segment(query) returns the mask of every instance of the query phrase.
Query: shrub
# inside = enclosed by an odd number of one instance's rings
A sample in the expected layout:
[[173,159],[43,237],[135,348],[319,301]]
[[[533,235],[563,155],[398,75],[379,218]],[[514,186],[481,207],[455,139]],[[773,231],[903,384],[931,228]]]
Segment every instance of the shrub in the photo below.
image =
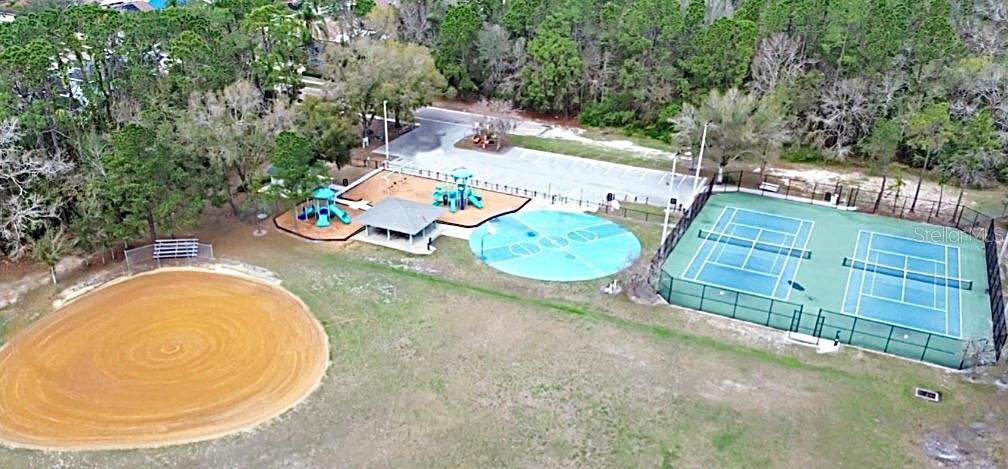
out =
[[622,127],[630,125],[635,121],[636,117],[635,113],[630,108],[630,103],[627,96],[615,95],[606,98],[598,102],[591,103],[583,107],[578,116],[578,120],[582,125],[594,127]]
[[795,163],[810,163],[824,161],[825,158],[819,149],[809,146],[792,146],[785,148],[781,156],[782,160]]

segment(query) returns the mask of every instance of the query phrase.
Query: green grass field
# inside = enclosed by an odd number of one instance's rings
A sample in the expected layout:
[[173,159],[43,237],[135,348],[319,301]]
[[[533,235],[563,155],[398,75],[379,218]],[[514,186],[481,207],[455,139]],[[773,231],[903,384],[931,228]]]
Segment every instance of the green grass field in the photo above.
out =
[[[344,247],[305,243],[273,231],[263,239],[250,236],[253,227],[219,219],[200,237],[214,243],[216,255],[272,269],[292,292],[304,299],[330,335],[332,362],[322,386],[299,407],[255,431],[208,442],[152,450],[54,454],[0,448],[0,467],[325,467],[348,466],[437,467],[814,467],[917,467],[934,465],[921,448],[929,438],[954,438],[975,423],[987,429],[983,440],[964,442],[978,461],[1004,461],[1008,454],[1008,398],[990,386],[970,384],[958,376],[936,369],[846,348],[838,356],[822,356],[809,349],[784,345],[778,336],[749,325],[663,306],[647,306],[597,293],[604,280],[572,284],[548,284],[506,276],[479,264],[463,241],[441,238],[436,255],[418,259],[360,244]],[[55,290],[43,289],[0,313],[21,325],[46,313]],[[660,226],[627,225],[641,238],[645,253],[656,248]],[[925,386],[945,393],[942,404],[925,403],[909,396],[914,386]]]

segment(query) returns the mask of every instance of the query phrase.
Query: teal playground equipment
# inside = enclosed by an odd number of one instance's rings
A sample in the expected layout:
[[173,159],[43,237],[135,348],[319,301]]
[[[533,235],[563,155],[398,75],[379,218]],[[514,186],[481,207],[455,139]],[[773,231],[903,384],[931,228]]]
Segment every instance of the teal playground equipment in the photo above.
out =
[[452,171],[451,176],[454,182],[454,187],[450,186],[448,187],[436,186],[433,195],[433,206],[447,206],[452,214],[459,210],[465,210],[468,204],[478,209],[483,209],[483,203],[482,197],[474,192],[469,186],[469,182],[473,176],[472,172],[466,168],[458,168]]
[[312,195],[312,199],[303,204],[297,220],[305,221],[315,217],[315,226],[323,228],[331,226],[331,218],[333,217],[348,225],[351,221],[350,215],[335,205],[336,193],[329,187],[322,186],[315,189]]

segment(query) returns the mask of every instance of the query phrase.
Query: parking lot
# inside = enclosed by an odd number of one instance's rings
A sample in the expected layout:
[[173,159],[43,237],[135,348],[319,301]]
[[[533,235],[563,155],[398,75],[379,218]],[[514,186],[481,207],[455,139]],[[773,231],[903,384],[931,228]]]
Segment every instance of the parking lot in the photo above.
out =
[[[671,182],[671,172],[636,167],[514,147],[506,149],[499,154],[461,149],[454,146],[457,141],[471,134],[476,116],[469,114],[430,108],[417,111],[418,128],[392,141],[389,153],[395,157],[390,167],[395,168],[400,165],[410,168],[445,173],[459,167],[468,167],[482,181],[594,202],[604,201],[607,194],[613,193],[618,199],[663,206],[667,198],[671,197],[685,205],[694,190],[694,178],[681,173]],[[534,133],[534,124],[525,123],[520,130]],[[376,153],[385,153],[383,146]]]

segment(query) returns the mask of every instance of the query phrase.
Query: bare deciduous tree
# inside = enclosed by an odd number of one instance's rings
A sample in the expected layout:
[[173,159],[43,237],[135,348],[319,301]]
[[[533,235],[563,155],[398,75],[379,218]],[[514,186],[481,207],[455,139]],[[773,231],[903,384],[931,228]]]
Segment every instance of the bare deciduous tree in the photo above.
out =
[[471,111],[482,116],[475,126],[476,135],[487,141],[493,141],[498,152],[506,142],[508,134],[516,128],[518,123],[518,118],[513,106],[509,101],[499,100],[484,100],[477,105],[473,107]]
[[804,57],[803,52],[804,48],[801,40],[781,33],[766,38],[760,43],[753,59],[751,71],[752,75],[752,80],[749,85],[751,90],[759,95],[771,92],[778,84],[787,82],[794,79],[814,62]]
[[1008,48],[1008,4],[1002,0],[960,0],[949,2],[953,9],[957,32],[973,53],[977,55],[993,56],[1005,53]]
[[498,25],[492,25],[488,23],[478,32],[476,45],[483,75],[482,88],[483,93],[488,96],[493,96],[497,94],[512,96],[520,84],[520,71],[526,60],[525,39],[521,38],[511,41],[508,32]]
[[20,134],[17,121],[12,119],[0,123],[0,252],[14,258],[19,257],[24,254],[34,232],[41,230],[48,221],[55,220],[62,201],[53,199],[48,196],[47,186],[57,183],[72,170],[73,165],[64,159],[60,154],[48,155],[38,150],[24,150],[19,146]]
[[202,154],[209,159],[211,166],[220,176],[221,187],[225,192],[233,213],[239,213],[230,179],[233,173],[237,174],[241,186],[249,187],[269,155],[276,135],[291,125],[291,114],[284,102],[267,100],[254,85],[246,81],[239,81],[218,92],[191,95],[189,102],[187,116],[179,125],[185,130],[179,134],[191,151]]
[[813,126],[810,132],[820,146],[833,158],[842,160],[851,154],[855,145],[868,133],[873,122],[872,104],[867,82],[860,78],[839,80],[835,85],[824,90],[820,97],[816,114],[810,116],[810,122]]
[[429,47],[434,47],[437,29],[436,25],[438,21],[444,15],[445,3],[439,0],[403,0],[399,6],[400,37],[407,41],[417,43]]

